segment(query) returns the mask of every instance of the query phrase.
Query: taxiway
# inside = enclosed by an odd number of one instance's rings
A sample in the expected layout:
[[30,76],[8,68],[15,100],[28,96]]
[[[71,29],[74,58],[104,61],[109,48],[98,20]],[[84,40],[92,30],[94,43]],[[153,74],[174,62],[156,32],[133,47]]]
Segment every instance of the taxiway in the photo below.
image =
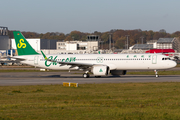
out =
[[5,73],[0,73],[0,86],[6,86],[25,85],[44,85],[57,84],[61,84],[64,82],[70,82],[82,84],[86,84],[103,83],[122,83],[133,82],[131,83],[140,82],[180,82],[180,75],[160,75],[159,79],[154,76],[156,75],[134,75],[116,76],[105,76],[100,78],[96,78],[92,75],[91,74],[90,78],[83,78],[81,73],[75,72],[71,73],[65,72],[9,72],[3,72]]

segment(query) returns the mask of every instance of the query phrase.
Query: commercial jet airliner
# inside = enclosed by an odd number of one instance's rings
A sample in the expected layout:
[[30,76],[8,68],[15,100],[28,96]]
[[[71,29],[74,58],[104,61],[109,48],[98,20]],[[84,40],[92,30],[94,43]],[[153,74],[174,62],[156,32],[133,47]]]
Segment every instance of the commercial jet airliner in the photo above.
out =
[[12,57],[20,61],[21,63],[42,68],[56,70],[83,70],[84,72],[83,76],[84,78],[88,78],[89,77],[89,73],[92,73],[95,77],[99,77],[109,75],[107,74],[116,75],[125,75],[127,70],[154,70],[156,75],[154,76],[159,77],[157,70],[165,69],[169,69],[175,67],[177,64],[173,61],[167,56],[159,54],[77,54],[55,55],[46,55],[41,51],[42,54],[37,53],[27,41],[21,33],[20,31],[13,31],[18,53],[18,56],[14,56]]

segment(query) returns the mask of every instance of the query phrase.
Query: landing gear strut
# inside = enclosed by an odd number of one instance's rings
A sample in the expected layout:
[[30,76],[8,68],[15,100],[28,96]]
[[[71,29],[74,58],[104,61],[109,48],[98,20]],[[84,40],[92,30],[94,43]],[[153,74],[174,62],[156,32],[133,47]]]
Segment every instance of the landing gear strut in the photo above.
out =
[[156,78],[159,77],[158,72],[157,70],[154,70]]

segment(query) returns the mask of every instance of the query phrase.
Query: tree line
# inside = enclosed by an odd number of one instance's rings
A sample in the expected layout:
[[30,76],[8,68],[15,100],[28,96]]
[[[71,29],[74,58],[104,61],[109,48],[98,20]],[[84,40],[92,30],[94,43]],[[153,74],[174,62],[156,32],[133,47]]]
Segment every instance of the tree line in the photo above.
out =
[[[87,35],[98,35],[100,36],[101,44],[101,48],[103,45],[103,49],[108,49],[109,43],[109,39],[110,39],[109,35],[111,35],[111,44],[117,49],[125,49],[127,44],[127,35],[129,43],[128,41],[129,46],[131,46],[135,44],[141,44],[143,39],[143,43],[145,43],[150,40],[157,40],[160,38],[167,38],[180,37],[180,31],[175,32],[171,34],[166,32],[166,30],[162,29],[157,32],[151,31],[153,30],[145,31],[140,30],[142,29],[128,30],[114,29],[106,32],[102,32],[94,31],[94,33],[86,33],[78,31],[72,31],[71,33],[67,34],[62,33],[58,32],[48,32],[43,34],[42,32],[41,34],[34,32],[22,32],[25,38],[34,38],[47,39],[56,40],[63,41],[61,40],[67,41],[71,41],[75,40],[86,41],[87,39]],[[9,31],[9,37],[14,39],[12,31]]]

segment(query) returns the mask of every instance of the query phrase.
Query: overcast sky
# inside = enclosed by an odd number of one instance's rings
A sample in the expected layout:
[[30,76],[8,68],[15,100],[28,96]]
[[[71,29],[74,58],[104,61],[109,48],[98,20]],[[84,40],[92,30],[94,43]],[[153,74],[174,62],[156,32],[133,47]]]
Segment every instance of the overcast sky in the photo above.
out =
[[87,32],[91,33],[95,31],[104,32],[108,31],[112,29],[121,29],[128,30],[137,29],[158,31],[161,29],[165,29],[167,33],[172,33],[180,30],[180,0],[0,0],[0,26],[4,26],[9,28],[9,30],[13,30],[28,31],[40,33],[53,32],[61,32],[66,34],[72,32],[70,31],[77,30],[83,32]]

